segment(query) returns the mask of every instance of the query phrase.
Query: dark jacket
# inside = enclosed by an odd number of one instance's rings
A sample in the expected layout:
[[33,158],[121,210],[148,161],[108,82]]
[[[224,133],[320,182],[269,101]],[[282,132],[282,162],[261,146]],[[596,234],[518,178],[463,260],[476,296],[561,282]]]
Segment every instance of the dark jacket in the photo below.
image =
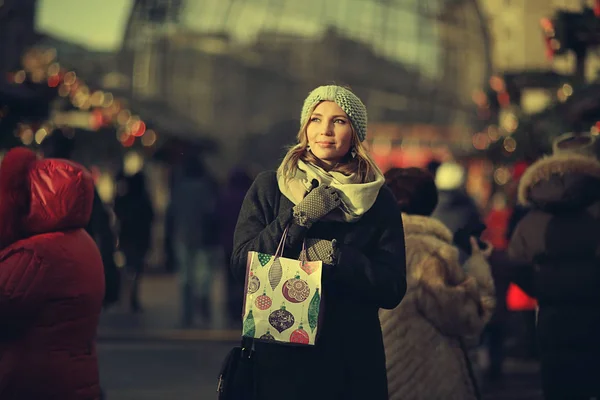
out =
[[94,186],[91,176],[81,167],[73,163],[55,159],[37,160],[33,152],[21,148],[12,150],[5,156],[0,171],[0,400],[44,399],[51,400],[95,400],[100,398],[98,366],[96,350],[96,332],[104,294],[103,266],[100,254],[94,242],[84,229],[90,218],[94,194]]
[[[328,221],[318,222],[307,232],[292,223],[283,257],[298,258],[303,238],[337,239],[340,244],[339,263],[323,276],[323,294],[324,314],[317,344],[313,347],[299,347],[262,343],[256,343],[256,357],[259,398],[265,400],[286,398],[287,400],[304,399],[308,396],[314,400],[360,399],[387,400],[386,364],[378,313],[379,308],[393,309],[400,303],[406,291],[406,267],[404,238],[400,211],[390,191],[384,187],[372,208],[356,223]],[[252,250],[274,255],[284,229],[292,220],[292,203],[279,192],[275,172],[265,172],[258,176],[245,198],[235,232],[232,265],[235,276],[244,280],[248,252]],[[310,384],[310,394],[301,388]]]
[[530,205],[531,209],[519,223],[512,237],[509,249],[510,258],[525,269],[532,269],[532,294],[539,300],[538,333],[541,356],[543,385],[547,398],[568,399],[578,396],[592,397],[600,395],[600,273],[600,163],[594,159],[573,155],[562,155],[545,158],[535,163],[525,172],[519,187],[519,202]]
[[219,241],[226,254],[230,256],[232,252],[233,243],[233,239],[238,218],[245,196],[252,183],[252,179],[243,169],[234,169],[230,175],[227,185],[220,190],[218,201],[216,207],[216,212],[220,227],[219,231],[220,237]]
[[218,244],[220,227],[216,217],[216,206],[218,191],[217,183],[208,175],[195,177],[191,176],[182,177],[178,179],[171,196],[173,219],[173,231],[174,239],[193,249],[200,249]]
[[103,304],[106,307],[110,306],[118,301],[120,296],[121,280],[120,272],[114,260],[114,254],[116,250],[116,237],[111,225],[109,212],[97,192],[94,188],[94,196],[91,216],[90,221],[85,228],[87,232],[95,241],[100,251],[104,267],[105,287],[105,292]]
[[443,222],[450,230],[454,234],[458,230],[471,224],[482,223],[482,219],[476,204],[463,188],[454,190],[439,190],[438,194],[439,198],[438,204],[431,216]]
[[[431,216],[443,222],[450,230],[453,234],[462,229],[468,230],[479,225],[484,226],[480,213],[474,201],[468,194],[464,188],[449,190],[438,190],[438,196],[439,200],[436,208]],[[461,246],[458,246],[460,250],[460,262],[463,263],[468,259],[469,255]],[[481,232],[471,234],[478,237]]]
[[135,249],[142,254],[146,253],[151,246],[152,222],[154,217],[154,213],[151,199],[147,191],[145,177],[144,173],[141,171],[131,176],[126,176],[121,172],[117,177],[117,193],[114,200],[114,211],[120,225],[119,234],[119,244],[120,248],[126,251],[130,249]]

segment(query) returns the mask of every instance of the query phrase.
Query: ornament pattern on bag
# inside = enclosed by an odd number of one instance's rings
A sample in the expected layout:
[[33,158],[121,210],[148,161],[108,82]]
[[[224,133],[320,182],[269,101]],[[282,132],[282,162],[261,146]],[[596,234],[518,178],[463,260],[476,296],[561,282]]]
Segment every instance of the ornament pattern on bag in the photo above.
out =
[[318,331],[318,325],[321,302],[320,286],[322,265],[320,261],[300,263],[296,260],[288,259],[250,251],[243,325],[243,336],[251,337],[267,342],[279,342],[303,345],[314,345]]
[[295,319],[292,313],[290,313],[283,304],[280,309],[272,312],[269,317],[269,323],[280,333],[281,333],[290,328],[294,325]]
[[319,264],[314,262],[312,262],[300,261],[300,268],[310,276],[312,273],[316,272],[319,268]]
[[294,330],[290,336],[290,343],[304,344],[308,344],[310,340],[309,335],[303,328],[303,326],[301,322],[299,326],[295,331]]
[[281,262],[279,258],[275,259],[269,271],[269,279],[271,286],[274,291],[276,287],[277,287],[281,280],[283,275],[283,271],[281,263]]
[[293,303],[302,303],[309,297],[310,293],[310,288],[307,282],[301,279],[299,275],[296,275],[295,277],[285,282],[282,289],[283,296],[289,301]]
[[267,254],[259,253],[258,254],[258,259],[260,263],[263,267],[267,265],[271,259],[272,256]]
[[319,292],[319,288],[316,288],[315,293],[309,304],[308,315],[308,321],[312,332],[314,332],[318,324],[318,320],[320,307],[321,298]]
[[270,330],[267,330],[267,332],[261,336],[260,337],[261,340],[268,341],[275,341],[275,339],[273,335],[271,335]]
[[252,310],[251,308],[243,324],[243,336],[250,337],[254,337],[255,333],[256,332],[254,319]]
[[251,272],[248,281],[248,294],[252,294],[258,291],[261,285],[259,278],[257,277]]
[[255,302],[256,307],[260,310],[265,311],[263,310],[268,310],[272,305],[272,300],[266,293],[266,289],[265,289],[262,295],[258,296]]

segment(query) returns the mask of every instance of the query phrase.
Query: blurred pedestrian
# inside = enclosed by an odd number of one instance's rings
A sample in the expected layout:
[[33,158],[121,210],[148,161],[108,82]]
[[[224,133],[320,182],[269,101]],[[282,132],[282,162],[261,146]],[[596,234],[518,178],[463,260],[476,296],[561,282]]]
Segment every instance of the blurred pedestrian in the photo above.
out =
[[[455,162],[446,162],[438,166],[435,177],[435,183],[438,190],[438,204],[431,217],[438,219],[446,225],[453,235],[462,230],[473,230],[465,235],[464,245],[468,247],[469,236],[474,236],[479,237],[485,227],[479,210],[476,204],[466,190],[466,184],[467,172],[463,166]],[[461,244],[460,249],[461,262],[464,262],[468,256],[462,249]]]
[[119,249],[124,253],[126,264],[126,271],[130,281],[129,302],[130,310],[135,313],[143,311],[140,298],[140,287],[145,268],[147,254],[150,247],[152,236],[152,226],[154,215],[153,205],[146,187],[145,175],[141,170],[130,176],[121,171],[116,177],[116,193],[114,201],[114,209],[118,222],[119,230]]
[[393,310],[381,310],[380,316],[386,353],[389,393],[389,400],[428,400],[432,399],[457,400],[479,399],[477,383],[465,344],[467,340],[478,337],[491,317],[495,305],[494,288],[490,267],[486,260],[491,252],[492,246],[482,251],[475,239],[471,239],[472,251],[463,269],[458,259],[458,250],[453,244],[453,235],[444,224],[430,216],[437,204],[438,195],[433,177],[427,171],[415,168],[394,168],[386,173],[386,182],[394,194],[402,212],[406,244],[408,288],[406,296],[400,305]]
[[241,326],[241,317],[243,305],[244,283],[235,278],[229,266],[233,250],[233,240],[235,228],[241,207],[246,194],[252,183],[252,179],[249,175],[243,168],[237,167],[232,170],[229,177],[228,182],[220,191],[217,206],[217,214],[219,223],[220,245],[223,250],[226,267],[225,273],[227,285],[227,310],[229,321],[231,326]]
[[220,235],[216,209],[217,198],[219,189],[216,180],[212,177],[204,164],[196,154],[187,154],[184,159],[180,176],[175,179],[171,198],[173,225],[173,241],[181,283],[182,323],[183,327],[192,327],[200,317],[199,324],[207,326],[212,322],[212,313],[211,292],[213,281],[213,273],[218,261],[217,254]]
[[104,295],[104,275],[101,256],[95,243],[85,230],[92,212],[94,193],[94,185],[91,175],[79,165],[65,160],[53,159],[38,160],[33,152],[24,148],[16,148],[7,153],[0,166],[0,399],[5,400],[40,399],[57,400],[83,400],[98,399],[100,394],[96,340],[96,333]]
[[394,308],[401,302],[406,290],[404,239],[401,216],[391,193],[384,185],[383,175],[368,154],[363,144],[367,133],[367,111],[360,99],[348,89],[334,85],[317,87],[304,102],[297,142],[287,153],[277,172],[263,172],[257,177],[245,198],[236,228],[232,261],[233,272],[238,279],[244,280],[249,250],[274,255],[285,229],[289,228],[283,256],[298,259],[306,238],[308,260],[324,262],[322,326],[315,347],[298,347],[256,342],[256,381],[258,396],[261,400],[281,399],[298,400],[308,397],[314,400],[351,399],[388,400],[385,359],[378,313],[379,308]]
[[600,266],[600,163],[598,159],[598,142],[594,136],[584,134],[564,134],[554,140],[552,155],[541,159],[531,165],[521,179],[518,192],[519,202],[530,207],[529,211],[519,222],[512,236],[509,247],[509,257],[521,266],[521,274],[529,278],[530,285],[520,284],[525,291],[537,298],[539,304],[538,333],[543,387],[545,399],[587,399],[600,397],[600,340]]

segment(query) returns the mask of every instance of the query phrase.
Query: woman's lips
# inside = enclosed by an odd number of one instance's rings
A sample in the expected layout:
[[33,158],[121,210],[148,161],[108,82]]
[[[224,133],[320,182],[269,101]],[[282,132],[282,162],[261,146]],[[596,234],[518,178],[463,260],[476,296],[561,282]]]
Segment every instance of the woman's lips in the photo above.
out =
[[331,148],[335,146],[335,143],[331,142],[317,142],[317,146],[318,145],[323,148]]

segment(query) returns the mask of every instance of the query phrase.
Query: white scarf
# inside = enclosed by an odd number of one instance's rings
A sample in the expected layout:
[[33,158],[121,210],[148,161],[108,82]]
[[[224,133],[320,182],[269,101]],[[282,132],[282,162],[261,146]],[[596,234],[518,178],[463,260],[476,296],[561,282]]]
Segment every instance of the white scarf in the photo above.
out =
[[277,174],[278,186],[283,195],[295,204],[299,203],[306,195],[312,186],[312,182],[315,178],[321,185],[327,185],[338,190],[342,202],[338,212],[332,212],[326,219],[337,219],[349,222],[355,222],[372,207],[384,182],[384,176],[376,170],[374,179],[364,183],[358,182],[357,173],[347,176],[339,172],[328,172],[317,166],[299,160],[297,169],[294,177],[290,179],[283,178],[280,169]]

